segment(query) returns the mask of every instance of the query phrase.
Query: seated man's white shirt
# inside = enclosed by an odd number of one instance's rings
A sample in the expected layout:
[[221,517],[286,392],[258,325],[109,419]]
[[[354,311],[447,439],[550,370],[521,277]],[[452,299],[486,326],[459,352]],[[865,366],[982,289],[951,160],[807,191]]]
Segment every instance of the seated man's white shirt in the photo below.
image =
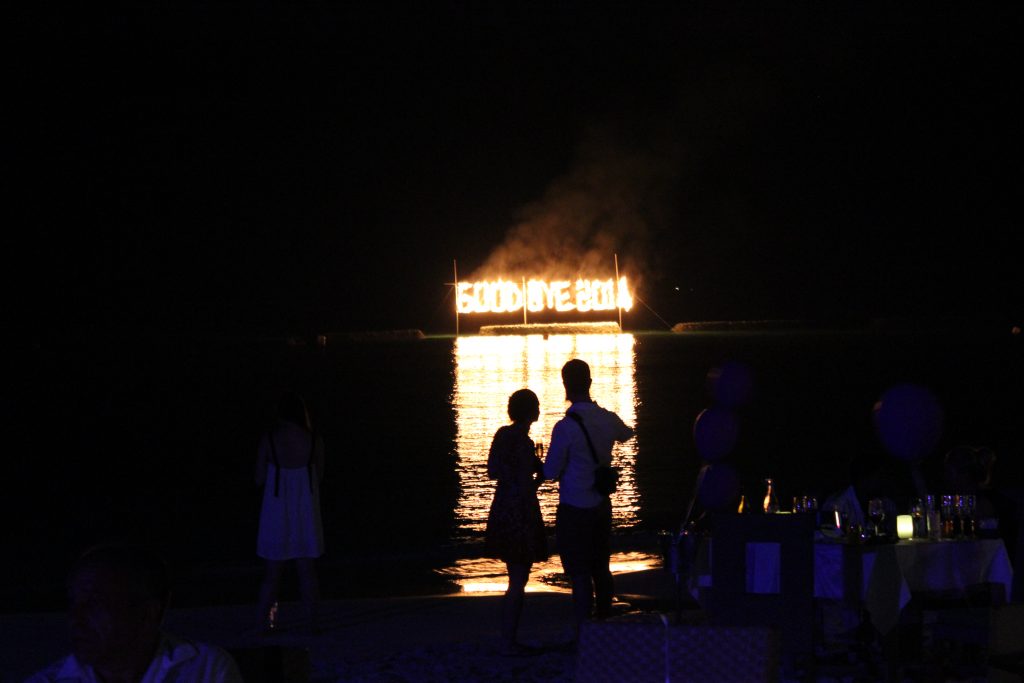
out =
[[[140,683],[242,683],[242,678],[236,663],[226,651],[214,645],[179,639],[164,633],[155,656]],[[25,683],[102,683],[90,666],[80,664],[73,654],[30,677]]]

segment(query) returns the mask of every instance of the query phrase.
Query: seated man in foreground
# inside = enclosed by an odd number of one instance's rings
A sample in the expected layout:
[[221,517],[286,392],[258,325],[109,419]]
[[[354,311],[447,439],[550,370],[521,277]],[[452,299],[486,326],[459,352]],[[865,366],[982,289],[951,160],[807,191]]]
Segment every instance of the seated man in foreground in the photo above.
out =
[[92,548],[75,563],[68,577],[70,605],[69,614],[72,654],[33,675],[26,683],[48,683],[60,681],[80,681],[84,683],[161,683],[165,681],[189,681],[197,683],[241,683],[242,679],[235,661],[220,647],[175,638],[161,629],[170,596],[168,571],[160,559],[139,548],[120,545],[106,545]]

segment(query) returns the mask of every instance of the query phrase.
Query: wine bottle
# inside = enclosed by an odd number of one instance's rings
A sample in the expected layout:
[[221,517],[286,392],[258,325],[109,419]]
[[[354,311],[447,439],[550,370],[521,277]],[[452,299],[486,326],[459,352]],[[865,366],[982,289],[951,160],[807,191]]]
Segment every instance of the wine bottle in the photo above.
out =
[[768,514],[778,513],[779,509],[779,504],[774,490],[772,478],[767,478],[765,481],[767,487],[763,502],[763,511]]

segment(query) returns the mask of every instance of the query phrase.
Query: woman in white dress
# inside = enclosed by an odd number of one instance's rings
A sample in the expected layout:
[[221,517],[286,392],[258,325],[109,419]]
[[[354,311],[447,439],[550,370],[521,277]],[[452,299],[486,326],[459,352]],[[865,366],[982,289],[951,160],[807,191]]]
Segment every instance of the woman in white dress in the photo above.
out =
[[278,406],[278,422],[259,440],[255,473],[256,485],[264,487],[257,542],[257,554],[266,561],[266,573],[259,592],[258,617],[260,626],[264,629],[273,629],[278,593],[286,562],[294,561],[298,575],[300,594],[311,629],[316,630],[316,611],[319,598],[319,584],[314,561],[323,554],[324,548],[319,489],[324,469],[324,445],[322,439],[314,433],[305,403],[297,394],[289,393],[284,396]]

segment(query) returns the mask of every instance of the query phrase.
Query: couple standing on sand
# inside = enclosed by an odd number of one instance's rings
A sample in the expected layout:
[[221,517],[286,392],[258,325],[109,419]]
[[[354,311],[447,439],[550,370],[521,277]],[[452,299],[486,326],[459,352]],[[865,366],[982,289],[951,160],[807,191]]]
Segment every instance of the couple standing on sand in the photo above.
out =
[[[631,438],[634,432],[614,413],[598,406],[590,397],[591,376],[588,364],[575,358],[562,367],[562,379],[570,409],[554,427],[545,460],[528,435],[531,426],[539,417],[539,398],[529,389],[516,390],[508,400],[508,413],[513,424],[500,428],[493,438],[488,461],[488,474],[498,481],[487,522],[487,555],[505,561],[510,582],[502,604],[502,637],[511,654],[522,651],[515,639],[531,565],[548,557],[545,530],[536,491],[543,480],[559,481],[559,502],[556,520],[556,538],[563,569],[571,579],[574,617],[577,626],[595,611],[598,617],[609,614],[614,590],[610,568],[611,501],[595,489],[595,457],[600,465],[610,466],[612,446]],[[274,629],[274,608],[285,564],[296,563],[300,590],[310,630],[318,631],[319,585],[313,561],[323,553],[324,541],[318,494],[324,468],[324,444],[314,431],[304,400],[292,392],[283,397],[278,407],[279,422],[260,439],[255,474],[256,483],[264,488],[259,524],[257,553],[266,560],[266,571],[259,595],[257,617],[261,629]]]
[[536,491],[545,479],[559,482],[559,502],[556,518],[556,540],[563,569],[571,579],[573,608],[576,628],[593,613],[600,618],[610,613],[613,596],[613,583],[610,569],[611,501],[595,488],[596,463],[609,467],[613,444],[633,437],[633,429],[625,424],[618,415],[597,405],[590,397],[591,377],[589,365],[578,358],[566,362],[561,371],[567,400],[571,403],[565,417],[555,424],[546,457],[528,436],[531,425],[540,417],[538,396],[526,388],[515,392],[509,398],[508,413],[513,424],[501,427],[493,438],[488,460],[488,475],[498,482],[488,518],[486,536],[486,555],[505,561],[510,581],[501,606],[501,626],[503,642],[508,654],[521,654],[527,650],[515,641],[531,564],[548,559],[545,531]]

